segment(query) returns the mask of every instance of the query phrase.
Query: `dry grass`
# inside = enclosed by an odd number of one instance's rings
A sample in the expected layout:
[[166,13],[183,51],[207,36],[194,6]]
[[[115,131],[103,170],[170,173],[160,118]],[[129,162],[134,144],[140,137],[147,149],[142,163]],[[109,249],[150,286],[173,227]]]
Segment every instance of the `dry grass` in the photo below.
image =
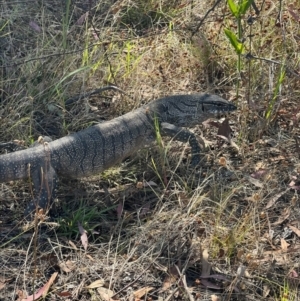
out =
[[[235,102],[240,109],[229,117],[238,149],[217,138],[214,128],[202,128],[203,136],[211,142],[197,171],[188,165],[189,148],[164,140],[164,146],[140,151],[137,156],[101,175],[79,181],[61,179],[56,207],[57,215],[53,220],[46,220],[34,230],[24,227],[23,210],[31,196],[29,183],[23,182],[1,184],[0,189],[0,271],[0,300],[21,300],[39,289],[58,273],[45,300],[298,300],[300,231],[299,187],[299,147],[296,139],[299,134],[299,29],[300,12],[295,1],[256,1],[260,14],[251,25],[243,21],[246,52],[265,60],[242,58],[242,71],[240,76],[236,69],[237,56],[224,34],[224,26],[236,31],[236,25],[225,2],[220,3],[205,19],[198,33],[191,38],[191,34],[213,3],[169,1],[45,1],[27,1],[1,2],[0,35],[0,141],[24,140],[27,145],[42,134],[57,138],[100,121],[109,119],[129,111],[152,99],[165,95],[206,91],[218,94]],[[65,101],[72,96],[104,86],[111,82],[125,91],[126,95],[110,91],[65,106]],[[88,231],[88,245],[85,251],[80,238],[78,222]],[[279,86],[280,65],[269,60],[286,64],[286,76]],[[269,107],[271,114],[269,120],[265,117]]]

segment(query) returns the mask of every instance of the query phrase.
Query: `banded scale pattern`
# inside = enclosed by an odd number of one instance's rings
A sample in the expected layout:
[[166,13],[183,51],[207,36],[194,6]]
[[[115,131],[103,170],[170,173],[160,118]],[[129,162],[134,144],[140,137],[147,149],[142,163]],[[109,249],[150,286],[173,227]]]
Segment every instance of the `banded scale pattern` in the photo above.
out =
[[0,183],[8,181],[31,177],[35,191],[35,201],[29,206],[30,210],[36,205],[43,208],[52,201],[58,173],[73,178],[85,177],[99,173],[123,160],[140,149],[145,147],[155,140],[155,124],[154,119],[156,119],[162,135],[166,135],[183,142],[189,142],[192,153],[192,163],[197,164],[200,159],[200,146],[195,135],[187,129],[181,127],[190,127],[223,113],[237,110],[235,105],[216,95],[208,94],[196,94],[192,95],[178,95],[165,97],[151,102],[133,111],[112,120],[97,124],[84,130],[56,140],[39,144],[34,147],[0,156]]

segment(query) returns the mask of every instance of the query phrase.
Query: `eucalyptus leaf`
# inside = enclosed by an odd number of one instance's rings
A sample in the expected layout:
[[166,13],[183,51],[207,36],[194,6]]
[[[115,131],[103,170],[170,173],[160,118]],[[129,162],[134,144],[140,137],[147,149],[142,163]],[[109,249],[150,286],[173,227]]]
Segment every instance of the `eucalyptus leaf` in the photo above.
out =
[[227,2],[230,10],[232,14],[233,15],[237,18],[239,17],[239,13],[240,7],[237,5],[236,4],[233,0],[228,0]]
[[236,36],[231,30],[225,28],[224,31],[229,40],[231,44],[234,48],[237,54],[242,54],[244,49],[244,47],[243,43],[239,42],[237,37]]
[[240,6],[239,7],[239,16],[244,15],[251,5],[253,1],[254,0],[243,0]]

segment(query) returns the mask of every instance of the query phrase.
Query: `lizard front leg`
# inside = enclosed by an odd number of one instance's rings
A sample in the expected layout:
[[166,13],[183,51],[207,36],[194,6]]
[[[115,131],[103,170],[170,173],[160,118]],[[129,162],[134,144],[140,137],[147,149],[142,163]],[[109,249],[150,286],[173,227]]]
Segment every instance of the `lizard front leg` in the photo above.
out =
[[25,217],[29,216],[38,208],[43,209],[45,213],[51,206],[55,198],[55,194],[57,185],[57,175],[55,170],[51,164],[50,157],[47,150],[47,143],[53,140],[48,137],[40,138],[31,146],[34,147],[43,144],[45,148],[45,155],[40,161],[35,163],[34,166],[29,166],[29,171],[33,184],[34,199],[30,202],[25,211]]
[[198,165],[200,161],[200,152],[201,148],[197,139],[194,133],[193,133],[187,129],[180,127],[174,125],[169,123],[165,122],[161,123],[161,134],[165,136],[169,136],[176,140],[183,142],[187,142],[190,144],[192,153],[192,157],[191,164],[194,166]]

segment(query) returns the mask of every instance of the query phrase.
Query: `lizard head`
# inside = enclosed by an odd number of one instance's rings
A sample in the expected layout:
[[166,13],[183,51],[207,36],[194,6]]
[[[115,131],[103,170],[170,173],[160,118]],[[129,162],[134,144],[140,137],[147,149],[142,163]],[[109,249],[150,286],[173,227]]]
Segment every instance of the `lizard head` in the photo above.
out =
[[224,99],[216,95],[210,94],[193,94],[191,95],[179,95],[171,96],[169,105],[166,111],[168,121],[167,122],[175,124],[178,126],[188,127],[193,126],[202,122],[210,118],[217,118],[229,112],[236,110],[237,108],[235,105]]
[[200,114],[209,115],[212,117],[218,117],[223,114],[233,111],[235,111],[237,108],[234,104],[216,95],[207,94],[203,94],[203,101],[198,102],[197,110]]

